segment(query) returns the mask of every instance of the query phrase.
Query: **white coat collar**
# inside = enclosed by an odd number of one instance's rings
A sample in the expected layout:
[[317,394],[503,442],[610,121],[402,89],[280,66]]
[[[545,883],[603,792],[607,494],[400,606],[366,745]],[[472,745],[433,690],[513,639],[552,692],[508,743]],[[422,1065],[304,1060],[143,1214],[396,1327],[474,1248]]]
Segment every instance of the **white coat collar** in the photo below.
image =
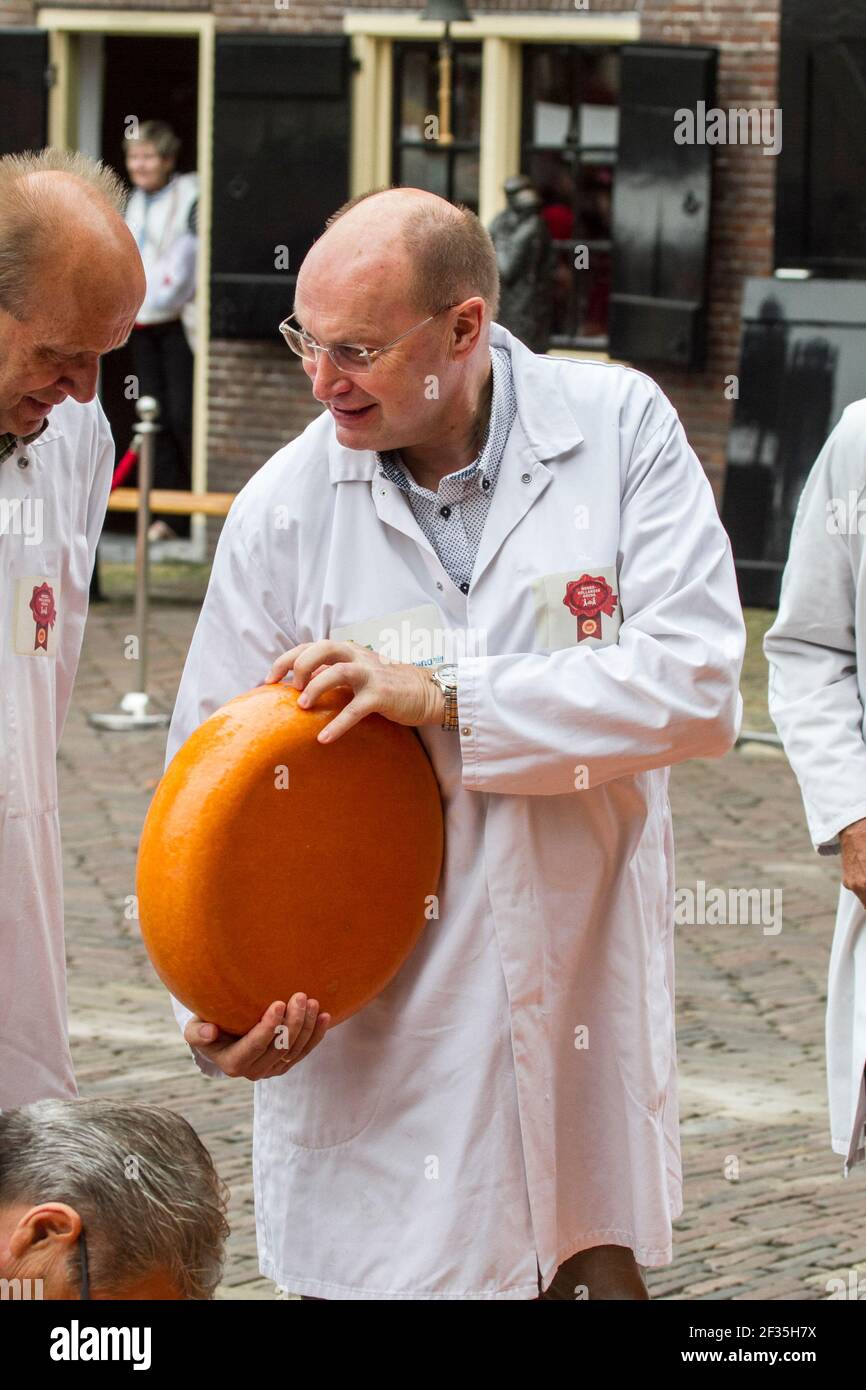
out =
[[[551,372],[551,359],[534,354],[505,328],[494,322],[490,331],[490,345],[505,347],[511,354],[517,413],[529,444],[540,460],[556,458],[581,443],[584,437],[562,391],[558,375]],[[329,426],[329,470],[331,482],[372,479],[377,469],[376,453],[372,450],[353,450],[338,444],[332,420]]]

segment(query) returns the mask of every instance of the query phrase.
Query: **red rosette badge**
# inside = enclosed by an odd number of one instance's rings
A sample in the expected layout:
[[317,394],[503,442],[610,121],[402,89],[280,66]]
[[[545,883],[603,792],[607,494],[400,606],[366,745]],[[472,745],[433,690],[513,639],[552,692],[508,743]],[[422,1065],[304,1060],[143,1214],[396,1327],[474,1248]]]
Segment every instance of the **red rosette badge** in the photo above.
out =
[[34,587],[29,605],[36,627],[34,650],[47,650],[48,640],[48,629],[56,624],[56,610],[53,589],[49,584],[44,583]]
[[601,638],[601,614],[612,616],[615,610],[617,596],[606,581],[600,576],[594,577],[584,573],[580,578],[567,583],[563,602],[577,619],[578,633],[578,642],[588,637]]

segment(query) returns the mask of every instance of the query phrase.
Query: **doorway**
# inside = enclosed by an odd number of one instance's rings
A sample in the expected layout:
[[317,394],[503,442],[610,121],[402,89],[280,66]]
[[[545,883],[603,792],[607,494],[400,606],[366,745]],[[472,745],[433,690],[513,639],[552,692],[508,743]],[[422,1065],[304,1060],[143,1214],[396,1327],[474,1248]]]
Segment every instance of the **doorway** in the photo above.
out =
[[[191,489],[196,493],[207,492],[207,422],[214,53],[214,22],[212,14],[190,11],[39,8],[36,23],[47,32],[53,81],[48,94],[48,141],[59,148],[77,149],[106,161],[127,183],[123,141],[129,118],[162,120],[172,127],[181,141],[176,167],[179,174],[198,171],[198,251],[194,310],[183,315],[195,344],[192,413]],[[99,393],[115,439],[119,459],[130,443],[135,415],[128,378],[134,374],[129,347],[104,357]],[[207,551],[207,520],[202,514],[192,517],[191,541],[160,542],[165,558],[202,559]],[[105,525],[119,544],[128,545],[122,533],[133,528],[133,518],[111,511]]]
[[[137,124],[154,119],[167,122],[181,141],[176,167],[178,174],[196,169],[198,130],[198,41],[194,36],[134,36],[94,33],[79,36],[79,145],[103,160],[128,184],[124,155],[125,134]],[[136,376],[132,344],[104,357],[101,369],[99,395],[114,437],[117,459],[122,458],[131,440],[136,419],[134,398],[129,381]],[[108,512],[105,531],[117,534],[129,534],[135,530],[135,514]],[[190,532],[189,518],[177,518],[174,528],[179,538],[187,539]],[[134,470],[124,481],[126,485],[136,485]],[[189,490],[192,475],[189,471],[182,486]],[[193,403],[190,395],[188,407],[191,416]],[[191,457],[185,464],[191,470]]]

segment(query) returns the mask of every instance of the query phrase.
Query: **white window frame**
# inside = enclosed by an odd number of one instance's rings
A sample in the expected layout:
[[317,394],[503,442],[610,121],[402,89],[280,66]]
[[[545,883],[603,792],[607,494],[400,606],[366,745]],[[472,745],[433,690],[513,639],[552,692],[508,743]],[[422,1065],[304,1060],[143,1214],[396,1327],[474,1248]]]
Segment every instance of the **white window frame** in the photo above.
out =
[[[623,44],[640,40],[641,19],[638,11],[618,14],[480,15],[471,21],[451,24],[450,33],[454,42],[482,42],[482,79],[479,186],[479,218],[486,226],[505,205],[503,182],[519,170],[522,91],[522,51],[524,44]],[[389,186],[392,180],[393,43],[397,41],[436,41],[444,35],[444,24],[405,14],[354,10],[343,17],[343,29],[351,38],[352,54],[356,62],[352,85],[350,192],[352,197],[374,187]],[[551,355],[610,360],[605,353],[568,349],[551,349]]]

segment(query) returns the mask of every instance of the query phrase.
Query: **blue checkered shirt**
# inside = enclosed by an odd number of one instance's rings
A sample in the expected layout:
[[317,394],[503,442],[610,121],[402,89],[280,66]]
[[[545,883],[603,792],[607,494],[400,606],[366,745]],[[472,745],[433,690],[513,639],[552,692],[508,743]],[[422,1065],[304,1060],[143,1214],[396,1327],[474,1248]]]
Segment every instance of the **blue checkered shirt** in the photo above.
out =
[[509,353],[500,347],[490,347],[493,377],[490,416],[487,432],[480,454],[470,465],[441,479],[435,492],[420,486],[402,464],[397,450],[377,454],[380,471],[404,491],[419,526],[433,547],[447,573],[463,592],[467,592],[501,462],[516,412],[516,401]]

